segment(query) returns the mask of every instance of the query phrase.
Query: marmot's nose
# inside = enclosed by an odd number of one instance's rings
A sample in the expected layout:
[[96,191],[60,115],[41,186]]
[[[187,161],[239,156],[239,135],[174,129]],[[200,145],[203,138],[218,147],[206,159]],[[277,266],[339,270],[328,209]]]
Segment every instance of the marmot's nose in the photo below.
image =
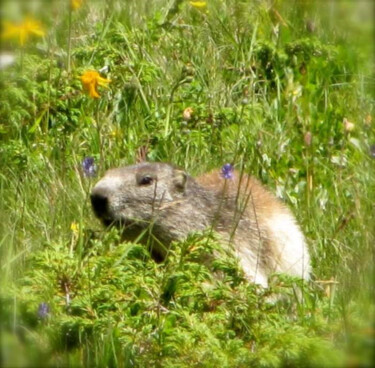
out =
[[97,192],[99,191],[94,191],[90,196],[93,209],[97,217],[102,218],[107,214],[108,210],[108,197],[103,193]]

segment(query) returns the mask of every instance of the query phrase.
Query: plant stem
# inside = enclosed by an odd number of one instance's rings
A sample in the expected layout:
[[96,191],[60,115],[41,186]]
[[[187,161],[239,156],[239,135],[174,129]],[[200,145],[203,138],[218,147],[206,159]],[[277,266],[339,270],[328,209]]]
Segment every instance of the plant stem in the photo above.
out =
[[69,3],[69,7],[68,26],[68,40],[67,59],[67,72],[70,73],[71,69],[71,42],[72,24],[72,9]]

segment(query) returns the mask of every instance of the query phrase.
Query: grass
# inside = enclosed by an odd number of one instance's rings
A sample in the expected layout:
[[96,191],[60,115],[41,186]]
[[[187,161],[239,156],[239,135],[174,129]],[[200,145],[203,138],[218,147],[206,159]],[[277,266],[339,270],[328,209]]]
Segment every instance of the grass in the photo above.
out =
[[[5,2],[2,6],[5,22],[19,19],[30,13],[44,26],[45,37],[32,36],[22,47],[12,38],[3,40],[1,49],[16,56],[14,64],[2,70],[0,94],[0,168],[0,208],[1,366],[171,366],[239,367],[258,366],[371,366],[374,347],[374,282],[374,143],[373,7],[370,2],[236,1],[211,1],[201,10],[184,1],[123,2],[114,0],[107,2],[84,1],[79,9],[69,10],[69,1],[37,2]],[[136,162],[146,149],[149,161],[170,161],[195,175],[229,162],[257,177],[291,207],[306,234],[313,261],[313,281],[304,287],[302,305],[292,293],[299,281],[276,275],[268,291],[246,283],[233,255],[225,253],[210,234],[196,234],[172,248],[166,264],[156,265],[140,245],[121,243],[116,232],[105,233],[91,212],[88,196],[95,179],[85,177],[80,167],[84,157],[95,157],[99,177],[107,168]],[[108,89],[99,87],[100,99],[93,99],[83,90],[79,77],[87,70],[98,70],[106,66],[110,69],[100,75],[111,80]],[[290,295],[283,303],[269,303],[269,297],[275,293]],[[220,256],[206,265],[198,261],[215,250]],[[182,118],[187,107],[192,109],[191,119]],[[218,269],[225,275],[221,281],[213,276]],[[41,303],[47,303],[48,313],[38,310]]]

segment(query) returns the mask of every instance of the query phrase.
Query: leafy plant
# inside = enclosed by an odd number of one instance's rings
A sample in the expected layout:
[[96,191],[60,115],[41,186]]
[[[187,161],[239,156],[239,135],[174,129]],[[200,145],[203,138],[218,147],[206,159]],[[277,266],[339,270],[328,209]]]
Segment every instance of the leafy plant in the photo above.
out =
[[[373,244],[374,152],[372,55],[373,29],[371,5],[353,2],[227,1],[194,2],[186,1],[151,1],[124,2],[113,0],[106,2],[19,2],[14,9],[8,1],[3,8],[4,20],[18,25],[15,39],[2,31],[2,53],[12,60],[3,67],[0,79],[0,209],[1,365],[90,366],[212,366],[237,367],[260,366],[371,366],[373,347]],[[309,285],[277,274],[265,291],[245,281],[233,254],[220,248],[213,234],[193,234],[185,241],[173,245],[166,263],[155,264],[141,245],[122,243],[115,230],[104,234],[91,213],[88,197],[94,180],[108,168],[146,159],[174,162],[194,175],[228,163],[257,177],[292,208],[308,240],[314,271]],[[20,20],[30,13],[44,28],[21,27]],[[87,70],[94,72],[89,96],[80,78]],[[35,29],[40,32],[19,42],[21,33]],[[109,88],[94,89],[106,79]]]

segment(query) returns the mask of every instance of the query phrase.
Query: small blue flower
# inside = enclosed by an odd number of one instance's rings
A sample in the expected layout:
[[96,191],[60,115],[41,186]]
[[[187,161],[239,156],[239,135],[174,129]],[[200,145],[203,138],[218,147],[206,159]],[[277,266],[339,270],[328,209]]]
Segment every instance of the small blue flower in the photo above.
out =
[[221,174],[223,178],[228,179],[232,179],[234,174],[234,170],[233,165],[232,165],[228,163],[224,165],[223,166],[221,170]]
[[48,317],[50,308],[48,304],[44,302],[43,302],[39,304],[38,311],[37,313],[39,318],[42,319],[46,319]]
[[82,162],[82,166],[83,172],[86,177],[94,177],[96,174],[96,166],[94,162],[94,158],[92,157],[86,157]]

